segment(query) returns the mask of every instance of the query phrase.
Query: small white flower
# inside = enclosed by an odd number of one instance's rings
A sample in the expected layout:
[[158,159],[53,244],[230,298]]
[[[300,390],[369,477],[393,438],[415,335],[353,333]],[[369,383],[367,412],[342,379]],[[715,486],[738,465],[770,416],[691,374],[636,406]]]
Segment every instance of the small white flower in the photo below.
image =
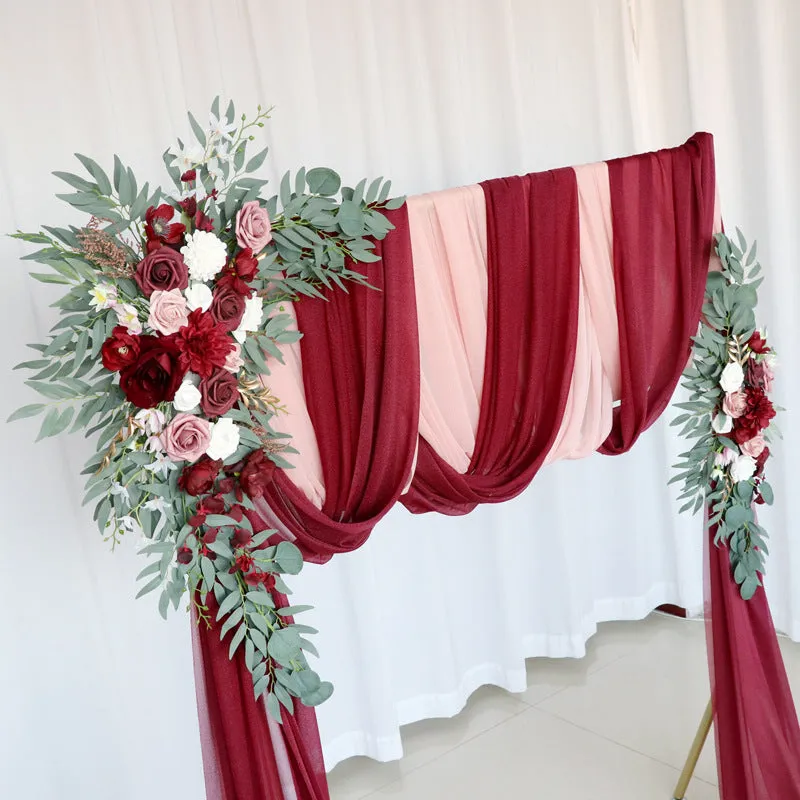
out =
[[178,390],[177,391],[173,400],[173,406],[177,411],[191,413],[198,407],[201,399],[201,394],[191,374],[187,374]]
[[204,282],[210,280],[216,276],[224,266],[227,260],[227,252],[225,244],[211,232],[205,231],[196,231],[186,237],[186,245],[180,249],[188,268],[190,277],[194,281]]
[[149,437],[158,434],[163,430],[166,420],[165,414],[157,409],[142,409],[134,416],[134,420],[137,424]]
[[186,298],[188,310],[192,311],[199,308],[203,311],[207,311],[211,305],[213,297],[211,289],[205,283],[192,283],[184,292]]
[[142,324],[139,320],[137,310],[133,305],[126,303],[113,305],[113,309],[117,316],[119,323],[127,329],[128,333],[135,335],[141,334],[143,329]]
[[727,434],[733,429],[733,419],[724,413],[721,412],[716,415],[712,421],[712,429],[719,434]]
[[719,467],[729,466],[737,456],[738,452],[728,447],[725,447],[722,452],[715,454],[715,465]]
[[744,372],[742,366],[737,362],[730,362],[724,369],[720,377],[720,385],[725,393],[729,393],[734,392],[740,389],[744,380]]
[[115,496],[119,496],[123,498],[126,503],[130,504],[130,498],[129,493],[127,487],[123,485],[116,481],[114,481],[111,486],[110,491],[111,495]]
[[171,151],[173,155],[177,156],[177,161],[172,163],[180,170],[181,174],[193,168],[197,165],[202,163],[204,158],[204,149],[198,144],[194,144],[182,150],[177,147]]
[[735,482],[748,481],[755,473],[757,469],[757,464],[756,460],[749,456],[745,455],[740,455],[731,463],[730,472],[732,478]]
[[112,308],[117,302],[118,296],[116,287],[106,283],[99,283],[90,290],[89,294],[91,298],[90,305],[98,311]]
[[160,453],[164,451],[164,446],[160,436],[156,435],[148,437],[145,443],[145,449],[149,452],[156,453]]
[[206,453],[212,460],[224,460],[233,454],[238,448],[240,439],[240,435],[238,427],[231,418],[221,418],[215,423],[211,423],[211,440]]
[[129,515],[121,517],[116,521],[118,528],[122,530],[123,533],[134,533],[143,534],[142,528],[136,520]]
[[163,529],[167,521],[167,516],[170,506],[163,498],[157,496],[143,504],[143,508],[152,511],[158,511],[160,514],[160,518],[153,532],[153,536],[157,537]]
[[154,460],[149,464],[145,465],[145,469],[149,470],[155,475],[160,475],[164,478],[167,478],[169,471],[177,469],[177,465],[162,452],[158,452],[154,454]]
[[210,112],[209,119],[209,130],[210,138],[232,141],[232,134],[236,132],[238,128],[238,122],[228,123],[226,118],[223,114],[219,117]]
[[256,294],[245,300],[245,309],[241,321],[237,330],[233,331],[233,335],[239,343],[245,342],[247,331],[256,331],[260,328],[263,316],[263,299]]

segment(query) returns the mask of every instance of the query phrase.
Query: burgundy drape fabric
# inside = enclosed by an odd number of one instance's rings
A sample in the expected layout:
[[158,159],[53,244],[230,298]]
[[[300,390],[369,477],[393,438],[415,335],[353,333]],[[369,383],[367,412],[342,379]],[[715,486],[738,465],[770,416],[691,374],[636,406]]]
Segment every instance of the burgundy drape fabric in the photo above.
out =
[[716,530],[712,528],[708,545],[707,624],[708,649],[714,713],[720,792],[723,800],[800,800],[800,728],[790,687],[764,589],[760,587],[749,601],[743,601],[732,574],[729,550],[724,547],[714,547],[713,540]]
[[366,540],[375,525],[396,502],[410,475],[416,446],[419,411],[419,352],[412,259],[406,206],[386,214],[395,227],[386,239],[376,243],[375,252],[382,260],[368,266],[366,273],[373,288],[358,287],[326,293],[327,302],[300,302],[296,308],[299,327],[305,334],[301,342],[303,376],[309,413],[317,436],[327,497],[321,510],[314,507],[283,473],[279,474],[258,508],[288,531],[308,561],[324,562],[334,554],[354,550]]
[[[284,800],[285,794],[264,702],[254,700],[252,678],[240,653],[231,661],[228,656],[230,636],[220,642],[218,625],[209,629],[204,623],[194,624],[193,639],[196,687],[207,800]],[[278,730],[283,739],[286,762],[294,795],[291,800],[330,800],[315,711],[296,702],[294,716],[284,713],[284,723]],[[208,607],[213,620],[216,615],[217,605],[212,595],[208,597]],[[289,605],[285,596],[275,593],[276,604],[281,608]]]
[[577,331],[579,264],[579,234],[577,192],[574,170],[565,169],[491,181],[482,184],[487,203],[488,291],[486,360],[476,444],[468,472],[461,475],[439,457],[425,440],[420,440],[418,459],[411,488],[400,500],[413,513],[433,511],[451,515],[468,513],[479,503],[506,501],[525,489],[538,471],[559,430],[571,382]]
[[715,165],[712,135],[698,132],[681,147],[608,161],[614,243],[614,265],[621,363],[621,404],[615,411],[612,432],[599,451],[611,455],[627,452],[637,439],[666,409],[689,357],[692,337],[697,331],[711,252],[715,193]]

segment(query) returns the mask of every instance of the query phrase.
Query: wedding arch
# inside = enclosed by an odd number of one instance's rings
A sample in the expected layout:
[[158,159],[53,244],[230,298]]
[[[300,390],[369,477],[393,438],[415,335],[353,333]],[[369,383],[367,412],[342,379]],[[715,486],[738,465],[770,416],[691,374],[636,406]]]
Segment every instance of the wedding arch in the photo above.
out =
[[397,501],[413,513],[466,514],[480,504],[507,501],[526,489],[542,466],[559,459],[624,454],[667,408],[682,374],[688,395],[675,421],[691,444],[677,468],[686,510],[706,512],[710,544],[709,645],[721,786],[725,798],[800,797],[800,732],[761,581],[767,539],[753,509],[773,499],[765,474],[776,410],[771,402],[773,351],[754,320],[760,269],[755,246],[722,233],[711,135],[698,132],[680,147],[593,164],[495,180],[415,197],[396,199],[382,177],[347,188],[333,169],[315,168],[283,176],[277,196],[261,198],[266,181],[255,177],[268,153],[246,151],[270,113],[260,108],[251,120],[214,100],[206,127],[188,115],[194,141],[165,151],[163,158],[173,189],[143,187],[117,156],[110,174],[88,156],[77,156],[87,174],[55,173],[75,191],[60,197],[90,217],[84,225],[13,234],[41,248],[25,257],[47,267],[33,278],[65,287],[53,333],[21,367],[33,373],[27,384],[45,398],[16,411],[12,419],[43,415],[39,438],[83,430],[97,437],[97,451],[86,465],[86,495],[101,534],[113,546],[123,536],[142,537],[141,595],[158,590],[161,615],[187,604],[193,616],[197,692],[208,798],[318,800],[328,796],[314,709],[334,691],[311,667],[314,629],[296,620],[307,607],[289,602],[289,579],[306,561],[321,562],[359,547]]

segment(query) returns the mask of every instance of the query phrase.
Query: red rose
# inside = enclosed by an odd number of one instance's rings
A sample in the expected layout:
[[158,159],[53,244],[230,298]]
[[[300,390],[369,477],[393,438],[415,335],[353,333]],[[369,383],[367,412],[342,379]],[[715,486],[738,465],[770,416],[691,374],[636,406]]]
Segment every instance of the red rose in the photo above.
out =
[[101,356],[104,367],[113,372],[121,370],[133,364],[137,359],[140,351],[139,336],[131,335],[124,326],[117,326],[113,329],[111,337],[104,342],[101,349]]
[[178,480],[178,487],[190,495],[195,496],[208,493],[212,488],[222,465],[222,461],[211,459],[207,456],[203,456],[193,464],[189,464],[184,467]]
[[754,352],[760,354],[769,353],[770,349],[767,345],[766,341],[757,330],[755,331],[748,341],[749,348]]
[[276,465],[265,454],[263,450],[256,450],[247,457],[239,479],[242,487],[249,497],[254,498],[263,496],[265,490],[272,483]]
[[145,224],[144,228],[147,239],[147,247],[149,253],[162,245],[176,245],[180,244],[186,229],[182,223],[171,223],[176,210],[168,204],[161,204],[158,208],[152,207],[148,208],[145,215]]
[[191,548],[185,546],[181,546],[177,552],[177,559],[178,563],[185,565],[189,564],[192,561],[193,555]]
[[245,300],[242,295],[229,286],[218,286],[214,293],[209,312],[217,323],[221,325],[228,331],[233,331],[238,328],[245,310]]
[[769,422],[776,414],[774,407],[762,388],[756,387],[749,387],[745,390],[747,403],[747,407],[743,415],[734,420],[734,425],[732,433],[732,437],[739,445],[757,436],[762,430],[768,426]]
[[151,408],[162,402],[172,400],[186,372],[179,362],[180,354],[173,337],[139,336],[140,349],[136,361],[121,372],[120,387],[130,402],[141,408]]
[[238,293],[249,298],[254,290],[247,284],[254,279],[258,272],[258,260],[253,255],[252,248],[248,247],[239,252],[235,258],[227,264],[217,282],[217,288],[229,287]]
[[137,265],[134,277],[142,292],[148,297],[156,290],[165,291],[176,289],[186,289],[188,285],[188,270],[181,255],[170,247],[160,246],[150,253]]
[[205,313],[200,309],[196,309],[189,314],[188,323],[175,334],[175,340],[180,352],[180,362],[184,372],[190,370],[203,377],[209,377],[216,367],[224,367],[228,354],[233,348],[234,343],[224,328],[216,323],[210,313]]
[[196,180],[196,169],[191,169],[184,172],[181,176],[180,181],[190,183]]

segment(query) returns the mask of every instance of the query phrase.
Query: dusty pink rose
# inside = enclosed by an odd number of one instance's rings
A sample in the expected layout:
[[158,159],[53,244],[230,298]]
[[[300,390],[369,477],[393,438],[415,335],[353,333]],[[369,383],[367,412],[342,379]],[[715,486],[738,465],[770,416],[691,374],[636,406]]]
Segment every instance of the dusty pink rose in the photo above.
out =
[[206,420],[188,413],[178,413],[162,434],[162,440],[166,454],[171,460],[193,462],[200,458],[208,448],[211,440],[211,429],[209,424]]
[[724,413],[734,419],[741,417],[747,409],[747,401],[745,393],[739,389],[738,391],[727,393],[723,400],[722,406]]
[[237,214],[235,227],[237,242],[241,248],[251,247],[254,255],[260,252],[272,239],[270,220],[267,211],[260,206],[256,200],[245,203]]
[[188,324],[188,311],[185,298],[178,288],[167,291],[154,290],[150,297],[150,307],[148,323],[153,329],[165,335],[176,333],[180,328]]
[[741,451],[746,455],[756,459],[762,454],[766,446],[766,442],[762,434],[759,434],[740,445]]
[[241,354],[241,346],[238,342],[234,344],[234,349],[228,353],[224,367],[227,370],[235,374],[240,370],[244,363]]

